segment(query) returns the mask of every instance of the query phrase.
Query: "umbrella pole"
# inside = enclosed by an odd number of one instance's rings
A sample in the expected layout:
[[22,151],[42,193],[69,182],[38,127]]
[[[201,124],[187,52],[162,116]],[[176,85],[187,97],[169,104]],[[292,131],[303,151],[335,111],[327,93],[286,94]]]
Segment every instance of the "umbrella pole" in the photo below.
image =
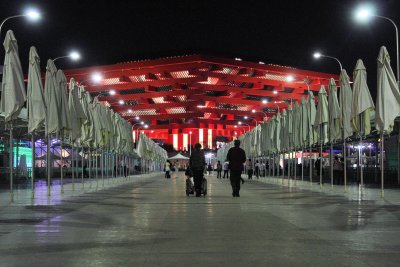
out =
[[333,190],[333,143],[331,139],[330,146],[330,170],[331,186],[331,190]]
[[51,157],[50,153],[51,145],[51,135],[49,134],[47,138],[47,143],[48,141],[47,148],[47,183],[47,194],[49,198],[51,194],[51,161],[50,157]]
[[105,151],[101,150],[101,169],[102,183],[102,187],[104,187],[104,152]]
[[[72,180],[72,191],[75,191],[75,186],[74,181],[75,175],[74,166],[75,168],[74,159],[74,154],[73,145],[72,145],[71,146],[71,166],[72,174],[71,172],[72,178],[71,176]],[[72,144],[72,141],[71,143]]]
[[364,117],[362,112],[360,115],[360,130],[361,128],[360,135],[359,153],[360,163],[360,175],[361,187],[362,189],[364,184],[363,177],[363,168],[362,151],[362,143],[363,129],[364,125],[363,121]]
[[89,174],[88,172],[89,176],[88,175],[89,183],[89,188],[93,187],[92,186],[91,179],[91,159],[92,161],[91,154],[91,149],[89,146],[88,155],[88,164]]
[[295,153],[294,156],[294,162],[293,166],[294,168],[294,177],[295,183],[296,185],[297,175],[297,163],[296,152],[293,153]]
[[275,154],[273,154],[273,159],[272,164],[273,162],[272,169],[272,176],[275,176]]
[[31,179],[32,199],[34,199],[35,195],[34,181],[35,179],[35,163],[36,159],[35,148],[35,135],[33,131],[31,136],[32,148],[32,172]]
[[65,193],[64,192],[63,183],[63,174],[64,176],[63,169],[63,137],[61,137],[60,144],[60,148],[61,164],[61,179],[60,183],[61,189],[61,194]]
[[95,152],[95,158],[94,156],[95,162],[95,166],[96,182],[96,191],[98,188],[98,149],[96,149]]
[[301,175],[302,183],[303,185],[304,179],[304,148],[302,147],[301,162],[301,167],[302,165],[301,171]]
[[384,137],[382,132],[381,134],[381,166],[381,198],[384,198]]
[[84,147],[82,146],[81,164],[81,169],[82,173],[81,174],[81,189],[84,190],[85,183],[84,182]]
[[397,156],[398,157],[397,164],[397,172],[398,184],[400,184],[400,133],[398,136],[398,141]]
[[322,169],[323,171],[322,164],[323,166],[322,161],[322,145],[323,139],[322,135],[323,131],[323,123],[322,126],[320,124],[320,187],[322,190]]
[[309,158],[309,172],[310,186],[312,186],[312,173],[313,169],[312,166],[313,168],[312,163],[312,149],[310,140],[309,138],[309,142],[310,146],[309,149],[310,153]]
[[344,137],[344,131],[343,133],[343,157],[344,161],[343,165],[344,173],[344,192],[347,192],[347,170],[346,163],[347,165],[346,154],[346,141]]
[[10,132],[10,145],[9,143],[10,149],[10,153],[9,151],[10,157],[10,161],[9,159],[10,165],[10,198],[11,204],[14,200],[13,191],[13,134],[12,121],[10,124],[9,134]]
[[[283,154],[283,166],[282,171],[283,169],[282,174],[282,184],[284,184],[285,169],[285,151]],[[279,158],[278,164],[280,164],[280,160]]]

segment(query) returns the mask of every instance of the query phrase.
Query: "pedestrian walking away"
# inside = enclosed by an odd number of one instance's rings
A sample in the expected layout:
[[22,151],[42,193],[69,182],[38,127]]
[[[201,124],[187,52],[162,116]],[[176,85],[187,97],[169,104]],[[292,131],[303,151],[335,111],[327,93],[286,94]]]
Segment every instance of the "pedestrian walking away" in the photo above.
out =
[[223,179],[225,179],[225,176],[228,180],[229,178],[229,162],[227,161],[225,161],[223,165],[224,174],[223,175]]
[[199,143],[195,144],[195,149],[193,150],[189,160],[189,166],[192,171],[194,180],[194,182],[196,197],[200,197],[201,195],[202,184],[203,180],[203,176],[204,166],[206,165],[204,151],[201,150],[201,145],[202,144]]
[[221,176],[222,170],[222,165],[220,161],[218,161],[217,164],[217,178],[221,179],[222,177],[221,178],[222,174]]
[[249,181],[251,178],[252,180],[253,170],[253,165],[251,159],[248,159],[247,164],[246,162],[246,167]]
[[227,161],[229,161],[230,178],[232,189],[232,196],[235,197],[240,197],[240,193],[239,195],[240,190],[241,174],[243,171],[243,165],[246,161],[246,155],[244,150],[240,148],[240,140],[235,140],[234,143],[234,147],[230,148],[227,155]]
[[257,159],[255,166],[255,175],[257,179],[259,179],[260,173],[260,164],[258,160]]

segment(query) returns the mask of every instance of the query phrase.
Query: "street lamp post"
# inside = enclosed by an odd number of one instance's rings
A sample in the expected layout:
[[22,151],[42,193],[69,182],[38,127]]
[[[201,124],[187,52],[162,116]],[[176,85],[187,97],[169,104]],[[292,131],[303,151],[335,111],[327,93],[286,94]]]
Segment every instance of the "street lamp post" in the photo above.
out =
[[242,122],[240,121],[237,123],[240,125],[244,124],[242,125],[245,125],[249,127],[248,131],[250,131],[250,125]]
[[390,22],[394,26],[396,35],[396,52],[397,72],[397,80],[399,84],[400,82],[400,71],[399,44],[399,39],[398,28],[395,22],[391,19],[387,17],[379,15],[373,14],[373,12],[372,7],[368,6],[361,6],[356,10],[355,14],[355,18],[359,21],[364,22],[370,18],[370,17],[374,17],[382,19]]
[[79,60],[81,57],[79,53],[75,51],[73,51],[68,55],[60,56],[53,59],[53,63],[54,62],[57,60],[65,58],[70,58],[75,61]]
[[329,58],[334,60],[339,64],[340,68],[340,70],[344,69],[342,67],[342,65],[338,58],[327,55],[322,54],[318,52],[317,52],[313,54],[314,58],[318,59],[322,57]]
[[1,22],[0,27],[0,37],[1,35],[1,31],[3,26],[5,22],[11,19],[17,18],[26,17],[33,21],[40,19],[41,15],[38,11],[31,9],[32,10],[28,10],[25,14],[20,14],[12,16],[10,16],[6,18]]
[[191,143],[192,131],[190,131],[189,134],[189,153],[191,156]]

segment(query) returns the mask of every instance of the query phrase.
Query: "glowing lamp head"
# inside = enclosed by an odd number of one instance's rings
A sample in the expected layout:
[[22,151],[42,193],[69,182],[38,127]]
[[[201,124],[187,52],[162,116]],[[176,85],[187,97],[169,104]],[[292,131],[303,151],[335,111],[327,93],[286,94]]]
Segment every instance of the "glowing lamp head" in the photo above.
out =
[[144,123],[145,122],[141,121],[140,124],[143,125]]
[[269,102],[265,99],[263,99],[262,102],[263,104],[267,104]]
[[35,9],[28,9],[27,11],[26,9],[25,15],[28,19],[32,21],[36,21],[40,19],[41,18],[41,14]]
[[189,134],[192,134],[192,131],[190,131]]
[[248,116],[244,116],[244,119],[248,119]]
[[370,5],[363,5],[356,9],[354,15],[355,19],[360,22],[366,22],[372,17],[374,12],[374,8]]
[[79,53],[75,51],[72,51],[69,55],[70,58],[75,61],[79,60],[81,57]]
[[141,118],[138,116],[136,116],[135,119],[138,120]]
[[237,123],[240,125],[242,125],[242,122],[240,121]]
[[128,113],[132,113],[134,111],[132,109],[128,109]]
[[116,94],[116,91],[114,90],[110,90],[109,93],[112,97],[113,96]]
[[321,53],[317,52],[316,51],[313,55],[314,58],[318,59],[323,55]]
[[234,128],[237,128],[237,125],[234,125]]
[[142,126],[146,129],[150,126],[146,124],[147,125]]
[[253,110],[250,112],[255,113],[256,113],[256,110],[255,109],[251,109]]
[[118,102],[121,106],[122,104],[123,106],[124,102],[123,100],[119,100]]
[[101,74],[99,73],[93,73],[91,79],[92,77],[93,82],[97,83],[101,82],[101,81],[103,78]]

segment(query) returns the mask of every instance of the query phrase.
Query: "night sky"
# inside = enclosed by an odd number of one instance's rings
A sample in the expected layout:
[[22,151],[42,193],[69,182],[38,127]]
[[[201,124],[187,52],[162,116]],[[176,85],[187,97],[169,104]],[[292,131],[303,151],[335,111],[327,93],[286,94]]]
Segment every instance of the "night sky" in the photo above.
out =
[[[117,63],[125,61],[191,54],[202,54],[233,58],[238,56],[244,60],[271,63],[324,72],[338,73],[339,67],[335,62],[327,59],[315,60],[311,57],[315,50],[339,58],[351,77],[357,58],[363,59],[368,71],[370,90],[374,96],[376,85],[376,60],[381,44],[386,46],[392,58],[392,65],[395,73],[395,28],[387,21],[376,19],[364,25],[355,22],[352,15],[355,7],[364,2],[346,0],[324,1],[284,1],[239,1],[208,1],[204,0],[180,1],[153,1],[149,0],[135,1],[98,1],[70,0],[30,1],[2,0],[0,4],[0,18],[22,13],[26,6],[35,6],[43,12],[43,18],[39,23],[32,24],[23,19],[18,19],[7,21],[2,31],[1,40],[8,29],[13,29],[19,44],[21,61],[26,72],[29,48],[32,44],[37,48],[44,68],[47,59],[67,54],[73,48],[79,50],[83,57],[80,62],[58,61],[57,66],[64,69]],[[369,1],[376,6],[376,13],[394,19],[400,26],[400,1],[391,0]]]

